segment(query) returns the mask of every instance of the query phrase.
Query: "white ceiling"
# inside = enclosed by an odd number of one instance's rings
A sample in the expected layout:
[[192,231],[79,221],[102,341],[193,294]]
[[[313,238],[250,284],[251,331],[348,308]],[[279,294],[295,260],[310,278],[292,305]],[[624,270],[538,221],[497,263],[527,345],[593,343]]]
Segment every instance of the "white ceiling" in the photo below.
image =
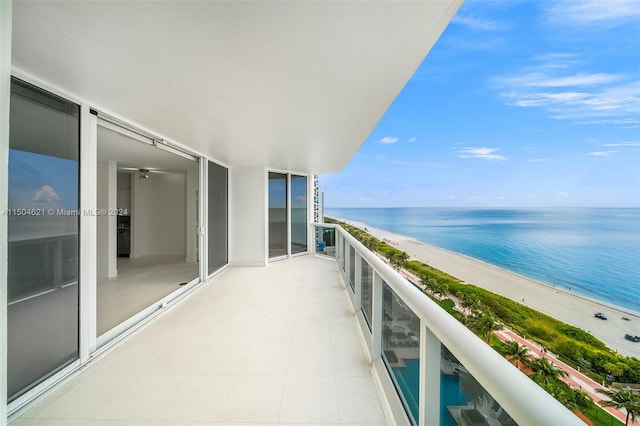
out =
[[341,170],[359,148],[425,56],[459,7],[461,0],[434,0],[426,1],[330,1],[259,1],[253,2],[191,1],[122,2],[92,1],[14,1],[12,63],[15,71],[40,79],[87,102],[95,108],[116,115],[196,151],[233,166],[258,166],[302,172],[323,173]]
[[116,161],[119,171],[127,171],[143,169],[172,173],[185,174],[189,169],[198,174],[198,163],[178,156],[142,142],[128,137],[122,134],[106,128],[99,126],[97,136],[97,161]]

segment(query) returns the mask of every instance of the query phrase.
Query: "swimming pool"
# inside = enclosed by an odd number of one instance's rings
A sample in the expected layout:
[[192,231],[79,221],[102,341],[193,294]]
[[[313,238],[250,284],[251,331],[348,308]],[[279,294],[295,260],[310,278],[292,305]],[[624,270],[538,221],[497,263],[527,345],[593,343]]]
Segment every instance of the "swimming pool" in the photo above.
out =
[[[395,378],[396,383],[403,395],[408,409],[416,420],[418,417],[419,374],[419,360],[415,359],[404,360],[405,367],[395,367],[391,369]],[[469,397],[463,393],[460,388],[458,376],[454,376],[441,374],[440,386],[441,404],[440,412],[441,426],[457,426],[455,419],[451,416],[446,408],[449,405],[464,405],[469,401]]]

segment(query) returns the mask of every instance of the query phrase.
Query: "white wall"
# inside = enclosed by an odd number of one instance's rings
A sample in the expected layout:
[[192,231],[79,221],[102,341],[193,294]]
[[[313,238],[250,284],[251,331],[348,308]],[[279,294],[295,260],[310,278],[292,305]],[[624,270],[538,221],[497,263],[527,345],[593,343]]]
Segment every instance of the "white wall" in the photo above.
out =
[[[0,212],[8,207],[8,166],[9,132],[10,77],[11,67],[11,42],[12,28],[11,30],[12,5],[11,1],[0,1]],[[0,214],[0,425],[5,425],[7,416],[7,395],[6,391],[7,363],[7,253],[7,216]]]
[[264,168],[259,167],[251,168],[230,168],[229,173],[229,241],[230,264],[236,266],[265,266],[267,262],[266,242],[267,238],[267,220],[266,216],[267,198],[267,174]]
[[154,255],[186,255],[186,176],[181,174],[166,174],[152,173],[148,179],[132,179],[132,209],[131,213],[132,241],[132,250],[131,257],[136,257]]
[[117,163],[114,161],[103,161],[97,163],[97,207],[99,211],[107,212],[107,214],[101,214],[97,216],[97,277],[117,277],[117,236],[116,225],[117,219],[115,215],[109,214],[115,210],[117,205]]
[[186,187],[187,185],[186,210],[186,262],[197,262],[197,245],[198,241],[197,236],[197,215],[198,211],[197,207],[199,180],[199,167],[191,167],[187,169]]

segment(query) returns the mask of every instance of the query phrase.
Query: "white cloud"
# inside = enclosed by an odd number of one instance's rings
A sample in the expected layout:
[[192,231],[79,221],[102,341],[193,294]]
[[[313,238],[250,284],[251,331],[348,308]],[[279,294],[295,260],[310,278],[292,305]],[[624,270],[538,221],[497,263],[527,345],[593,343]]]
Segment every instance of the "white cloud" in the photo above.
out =
[[374,199],[372,198],[365,197],[361,197],[357,199],[359,200],[357,201],[371,201]]
[[614,155],[618,153],[620,151],[593,151],[595,152],[591,152],[587,153],[587,155],[599,157],[609,157]]
[[33,195],[32,201],[43,202],[49,202],[61,200],[59,196],[53,188],[49,185],[44,185]]
[[452,200],[456,199],[456,197],[452,195],[448,195],[450,196],[446,196],[445,199],[448,200]]
[[608,147],[615,147],[634,146],[632,147],[640,146],[640,142],[623,142],[619,143],[616,143],[604,144],[601,146]]
[[498,21],[469,16],[456,15],[451,22],[457,24],[464,26],[472,30],[485,31],[500,31],[508,29],[510,27],[506,24]]
[[532,87],[565,87],[586,86],[607,84],[622,80],[623,76],[618,74],[600,73],[594,73],[590,74],[582,73],[557,77],[547,75],[541,72],[532,72],[527,74],[506,79],[506,83],[513,85],[520,85]]
[[413,137],[412,137],[407,141],[412,142],[416,142],[417,140],[417,138]]
[[393,144],[397,142],[398,142],[399,139],[396,137],[386,136],[388,137],[383,137],[380,141],[381,143],[386,144]]
[[470,147],[466,147],[457,151],[459,158],[476,158],[485,159],[491,161],[500,161],[507,160],[507,157],[493,153],[499,150],[498,148],[488,148],[484,147],[478,148]]
[[633,81],[623,74],[572,72],[560,72],[556,69],[550,69],[547,65],[563,59],[551,56],[547,58],[547,62],[539,63],[532,68],[523,69],[520,73],[513,76],[493,79],[493,83],[502,91],[501,95],[507,99],[507,104],[519,107],[545,109],[553,119],[575,120],[585,124],[637,124],[640,111],[640,81]]
[[548,159],[540,158],[535,158],[537,159],[532,159],[528,160],[529,163],[542,162],[549,161]]
[[606,24],[615,25],[625,21],[640,19],[640,9],[637,0],[592,0],[570,1],[565,0],[557,2],[547,10],[548,16],[551,20],[561,22],[563,25],[567,23],[588,24],[598,24],[602,25]]
[[571,195],[569,193],[562,191],[558,193],[557,196],[558,199],[562,199],[569,198]]

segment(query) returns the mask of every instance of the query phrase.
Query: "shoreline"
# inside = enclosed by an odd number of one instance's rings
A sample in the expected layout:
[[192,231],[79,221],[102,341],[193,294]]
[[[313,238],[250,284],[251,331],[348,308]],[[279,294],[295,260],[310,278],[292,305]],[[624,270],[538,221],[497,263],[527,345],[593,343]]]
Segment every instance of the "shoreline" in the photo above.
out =
[[[624,338],[624,334],[640,335],[640,313],[627,308],[608,303],[563,289],[522,275],[460,253],[450,251],[418,240],[414,238],[367,226],[365,223],[344,219],[337,219],[364,230],[379,239],[407,253],[412,260],[417,260],[453,276],[465,283],[472,284],[525,305],[568,324],[581,328],[600,340],[613,350],[624,355],[640,358],[640,343],[628,341]],[[603,312],[610,319],[601,320],[594,317],[595,312]],[[625,322],[624,317],[630,319]]]

